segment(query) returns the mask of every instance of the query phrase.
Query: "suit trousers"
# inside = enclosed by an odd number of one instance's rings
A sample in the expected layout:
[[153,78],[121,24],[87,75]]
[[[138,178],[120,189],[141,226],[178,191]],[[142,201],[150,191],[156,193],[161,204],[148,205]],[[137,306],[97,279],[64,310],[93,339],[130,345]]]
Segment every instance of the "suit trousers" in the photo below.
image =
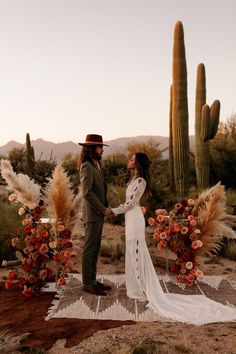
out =
[[87,222],[85,225],[85,240],[83,253],[82,260],[82,276],[84,285],[96,285],[96,272],[98,256],[100,250],[101,244],[102,231],[104,222],[103,220],[98,222]]

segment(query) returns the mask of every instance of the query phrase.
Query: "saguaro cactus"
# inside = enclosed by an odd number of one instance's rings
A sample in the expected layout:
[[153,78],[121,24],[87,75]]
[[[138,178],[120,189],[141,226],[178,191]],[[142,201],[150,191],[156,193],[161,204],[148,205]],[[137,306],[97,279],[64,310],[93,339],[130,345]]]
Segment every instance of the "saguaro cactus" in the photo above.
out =
[[171,84],[170,91],[170,100],[169,119],[169,179],[170,191],[173,193],[175,193],[175,188],[174,173],[174,169],[173,150],[173,145],[172,126],[172,104],[173,106],[172,97],[172,86]]
[[182,22],[178,21],[175,26],[174,33],[173,61],[172,88],[172,127],[173,149],[174,171],[174,175],[176,194],[180,197],[186,196],[188,192],[189,182],[189,145],[188,112],[187,85],[187,70],[185,54],[184,34]]
[[212,103],[211,109],[206,103],[206,84],[205,69],[204,64],[198,64],[197,73],[196,93],[195,106],[195,164],[197,180],[197,186],[199,190],[206,189],[209,185],[210,154],[210,139],[213,139],[216,134],[218,128],[220,112],[220,102],[217,100]]
[[[195,103],[195,167],[196,171],[197,183],[198,188],[202,189],[203,182],[203,178],[202,174],[203,168],[205,168],[204,164],[206,163],[206,158],[203,162],[205,154],[208,154],[209,144],[204,144],[204,140],[202,138],[201,133],[202,121],[207,118],[202,119],[202,109],[206,102],[206,86],[205,67],[202,63],[198,65],[197,70],[196,90]],[[208,181],[209,179],[209,171],[208,173]]]
[[26,135],[26,165],[27,172],[30,177],[33,177],[34,174],[35,160],[34,148],[31,145],[30,136],[28,132]]

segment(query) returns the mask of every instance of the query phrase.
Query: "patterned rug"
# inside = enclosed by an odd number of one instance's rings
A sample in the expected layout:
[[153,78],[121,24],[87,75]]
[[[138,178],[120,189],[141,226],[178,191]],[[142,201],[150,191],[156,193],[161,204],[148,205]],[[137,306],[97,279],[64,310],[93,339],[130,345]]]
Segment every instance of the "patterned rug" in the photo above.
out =
[[[171,320],[161,317],[151,310],[146,307],[147,302],[140,302],[128,298],[126,294],[125,279],[125,275],[101,275],[98,279],[103,282],[112,286],[112,290],[108,293],[109,295],[105,297],[96,296],[86,293],[82,289],[82,279],[81,274],[71,274],[64,288],[59,288],[50,308],[49,308],[46,320],[53,318],[71,318],[84,319],[117,320],[127,320],[149,322],[157,321],[170,322]],[[236,307],[236,281],[231,280],[226,276],[205,276],[195,285],[191,287],[185,287],[181,284],[175,282],[175,278],[168,275],[158,276],[164,292],[175,293],[190,295],[204,295],[227,306]],[[44,291],[55,291],[55,284],[53,283],[44,287]]]

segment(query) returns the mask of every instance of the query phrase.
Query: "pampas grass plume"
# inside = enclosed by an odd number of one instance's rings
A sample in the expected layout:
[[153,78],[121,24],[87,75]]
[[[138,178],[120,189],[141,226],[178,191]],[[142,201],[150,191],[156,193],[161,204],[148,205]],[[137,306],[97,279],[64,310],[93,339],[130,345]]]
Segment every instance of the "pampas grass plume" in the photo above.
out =
[[8,184],[7,189],[10,190],[14,191],[17,197],[17,200],[24,205],[28,207],[33,204],[35,204],[38,202],[40,195],[40,186],[38,185],[26,175],[22,174],[16,174],[13,170],[12,166],[8,160],[2,159],[1,162],[1,172],[2,176]]

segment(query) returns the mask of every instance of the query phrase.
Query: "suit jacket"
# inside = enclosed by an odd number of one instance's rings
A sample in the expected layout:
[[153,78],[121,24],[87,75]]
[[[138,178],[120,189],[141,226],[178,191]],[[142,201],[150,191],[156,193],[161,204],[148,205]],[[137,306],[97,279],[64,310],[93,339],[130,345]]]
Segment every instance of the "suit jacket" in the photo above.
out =
[[107,185],[104,177],[100,169],[94,166],[91,162],[87,161],[81,165],[80,170],[80,191],[82,195],[82,218],[84,222],[93,222],[102,221],[104,218],[105,209],[108,205],[106,194],[107,194]]

